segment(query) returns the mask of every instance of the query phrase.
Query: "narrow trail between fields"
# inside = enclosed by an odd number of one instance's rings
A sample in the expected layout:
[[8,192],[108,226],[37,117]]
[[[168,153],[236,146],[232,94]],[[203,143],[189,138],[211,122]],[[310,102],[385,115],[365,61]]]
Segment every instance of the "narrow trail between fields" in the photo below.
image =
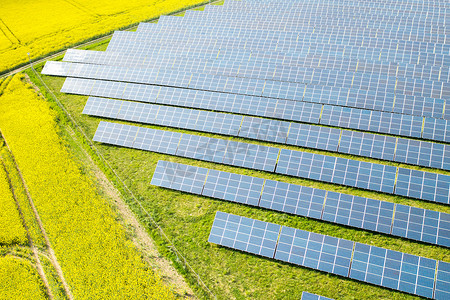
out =
[[62,270],[56,257],[53,249],[42,222],[29,192],[28,187],[24,179],[20,169],[8,144],[8,143],[0,129],[0,135],[3,139],[7,148],[9,151],[14,164],[21,180],[28,199],[38,224],[39,228],[42,233],[46,243],[47,249],[49,256],[49,258],[59,277],[63,286],[65,292],[67,296],[70,300],[73,300],[74,298],[66,281]]
[[54,296],[52,292],[46,275],[39,257],[39,251],[34,244],[30,233],[29,228],[26,223],[23,213],[18,201],[15,190],[12,184],[9,173],[4,163],[3,158],[0,157],[1,163],[5,171],[8,181],[9,186],[15,202],[17,208],[23,225],[27,233],[27,238],[35,260],[36,262],[36,267],[37,271],[43,282],[47,292],[47,294],[50,300],[54,300]]

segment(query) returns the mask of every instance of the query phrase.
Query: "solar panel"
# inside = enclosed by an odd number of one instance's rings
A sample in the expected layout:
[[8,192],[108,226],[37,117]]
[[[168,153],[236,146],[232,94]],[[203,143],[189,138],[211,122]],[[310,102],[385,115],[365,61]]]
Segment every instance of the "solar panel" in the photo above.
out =
[[434,281],[435,271],[437,262],[434,260],[386,249],[359,243],[355,243],[353,258],[349,277],[355,279],[390,288],[430,298],[433,298]]
[[[449,293],[449,286],[450,264],[444,262],[347,240],[288,227],[250,219],[218,211],[210,233],[209,242],[251,253],[273,258],[286,262],[337,275],[425,297],[437,299],[444,299]],[[253,233],[257,221],[259,231]]]
[[[344,225],[397,236],[443,246],[450,247],[450,215],[444,213],[345,194],[271,180],[208,169],[206,179],[202,176],[199,182],[195,181],[198,172],[194,166],[181,165],[178,169],[189,170],[189,172],[176,172],[177,182],[189,182],[193,186],[179,187],[160,183],[161,174],[174,174],[177,164],[171,162],[170,165],[158,164],[154,175],[157,179],[152,184],[176,190],[189,190],[202,191],[192,193],[227,201],[250,205],[282,212],[326,221]],[[201,169],[202,175],[207,171]]]
[[158,161],[154,174],[152,178],[151,184],[163,187],[181,191],[196,194],[202,194],[204,184],[208,173],[208,169],[195,167],[166,161]]
[[301,230],[283,226],[280,235],[275,255],[275,259],[311,268],[338,275],[344,276],[348,275],[352,256],[353,242],[324,235]]
[[323,207],[326,196],[326,191],[277,181],[270,180],[266,180],[264,184],[264,188],[261,194],[259,205],[260,207],[298,215],[312,218],[321,219],[322,215]]
[[328,298],[323,296],[318,295],[306,292],[302,292],[302,296],[301,300],[333,300],[332,298]]
[[436,276],[436,280],[435,289],[434,299],[448,299],[450,295],[450,263],[439,261],[438,264]]
[[277,166],[276,172],[292,176],[307,178],[328,182],[346,185],[389,193],[393,193],[393,189],[395,181],[396,168],[392,166],[380,165],[364,162],[304,152],[282,149],[280,155]]
[[258,206],[264,182],[264,179],[236,174],[214,170],[209,170],[207,178],[204,183],[204,187],[202,195],[206,196],[249,205]]
[[208,241],[212,243],[237,249],[243,251],[271,258],[273,258],[280,229],[281,226],[274,224],[251,219],[234,215],[228,214],[218,211],[216,214],[215,218]]

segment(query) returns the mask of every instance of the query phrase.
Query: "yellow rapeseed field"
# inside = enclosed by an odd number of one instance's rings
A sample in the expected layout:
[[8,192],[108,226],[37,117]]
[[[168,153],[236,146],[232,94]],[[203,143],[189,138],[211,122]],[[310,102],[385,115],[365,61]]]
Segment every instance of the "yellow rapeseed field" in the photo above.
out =
[[127,239],[125,229],[116,220],[116,216],[106,201],[99,196],[93,183],[80,169],[62,143],[59,135],[54,113],[47,102],[36,94],[31,85],[23,81],[25,76],[20,74],[13,77],[0,98],[0,127],[28,186],[31,195],[67,281],[75,298],[80,299],[174,299],[173,294],[147,266],[140,256],[133,243]]
[[12,193],[10,189],[9,182],[5,171],[0,160],[0,245],[21,244],[27,244],[27,238],[25,229],[23,225]]
[[104,34],[125,26],[172,12],[207,1],[203,0],[130,0],[126,1],[120,0],[99,0],[95,1],[87,0],[2,0],[0,7],[0,72],[28,61],[27,53],[30,52],[31,58],[35,58],[101,34]]
[[38,273],[27,260],[8,255],[4,257],[0,257],[0,299],[33,299],[37,300],[42,299],[47,299],[44,285]]

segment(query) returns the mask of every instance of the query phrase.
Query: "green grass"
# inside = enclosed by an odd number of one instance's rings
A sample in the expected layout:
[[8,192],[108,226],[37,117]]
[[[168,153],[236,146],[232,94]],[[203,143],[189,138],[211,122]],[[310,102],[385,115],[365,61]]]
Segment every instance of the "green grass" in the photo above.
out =
[[[220,170],[293,183],[398,203],[450,213],[450,207],[433,203],[324,183],[308,180],[205,162],[137,150],[105,145],[96,143],[99,150],[119,175],[137,196],[207,285],[219,299],[299,299],[302,291],[307,291],[338,299],[413,299],[417,297],[321,272],[300,267],[217,246],[207,242],[209,233],[216,211],[221,211],[328,235],[439,260],[450,261],[450,249],[425,244],[385,235],[305,218],[203,197],[196,196],[151,186],[150,181],[158,160],[166,160]],[[80,114],[88,97],[58,93],[65,79],[43,76],[46,83],[53,91],[66,108],[75,118],[87,135],[92,138],[101,119]],[[144,222],[149,232],[157,243],[161,252],[176,263],[177,259],[150,223]],[[146,217],[135,204],[127,198],[129,204],[142,221]],[[293,149],[302,149],[297,147],[285,146],[233,138],[247,142]],[[150,126],[144,126],[149,127],[189,133],[193,132]],[[91,47],[92,51],[104,49],[105,44],[101,44],[99,48]],[[352,156],[327,153],[334,156],[352,158]],[[192,274],[187,273],[188,281],[193,282]],[[210,134],[194,133],[212,137],[219,137]],[[428,170],[434,172],[450,174],[439,170]],[[373,161],[377,160],[357,158],[360,160]],[[411,166],[407,167],[414,169],[425,169]],[[321,151],[305,150],[320,153],[326,153]],[[399,164],[382,162],[391,165]],[[177,268],[182,269],[179,263]]]

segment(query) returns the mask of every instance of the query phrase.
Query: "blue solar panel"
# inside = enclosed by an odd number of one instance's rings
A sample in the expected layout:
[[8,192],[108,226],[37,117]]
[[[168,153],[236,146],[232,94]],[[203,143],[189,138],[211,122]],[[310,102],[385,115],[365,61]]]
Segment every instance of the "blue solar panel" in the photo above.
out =
[[371,199],[333,192],[328,192],[327,195],[322,218],[324,220],[341,224],[389,234],[391,233],[391,225],[393,217],[394,207],[394,203],[380,201]]
[[262,170],[272,172],[274,172],[277,161],[279,150],[278,148],[269,147],[260,145],[229,141],[226,150],[224,157],[223,163],[246,168]]
[[302,296],[301,300],[333,300],[333,299],[318,295],[306,292],[302,292]]
[[425,258],[373,246],[357,243],[356,242],[349,277],[355,279],[390,288],[430,298],[433,298],[434,279],[436,264],[435,260]]
[[209,172],[206,181],[204,179],[204,187],[202,195],[210,197],[256,206],[258,206],[264,182],[264,179],[225,172],[214,170],[209,170]]
[[[361,132],[343,130],[339,145],[339,152],[375,158],[387,160],[394,160],[394,155],[397,161],[402,161],[399,159],[397,160],[396,140],[396,138],[388,136],[375,135]],[[405,159],[401,162],[406,162]]]
[[308,217],[320,219],[322,215],[322,211],[326,193],[326,191],[277,181],[270,180],[266,180],[264,186],[261,196],[260,207]]
[[396,168],[391,166],[380,165],[334,157],[317,154],[282,149],[280,155],[276,171],[278,173],[299,177],[305,177],[318,180],[340,184],[390,193],[392,193],[395,180]]
[[436,283],[435,290],[434,299],[442,300],[449,299],[450,295],[450,263],[439,261],[436,276]]
[[208,173],[208,169],[196,167],[164,161],[158,161],[154,174],[152,178],[151,184],[163,187],[186,192],[196,194],[202,194],[204,184]]
[[179,156],[196,159],[219,163],[223,163],[224,156],[228,142],[228,141],[220,139],[214,139],[201,136],[184,134],[181,138],[176,155]]
[[208,241],[217,244],[237,249],[243,251],[271,258],[273,258],[280,229],[279,225],[274,224],[251,219],[234,215],[228,214],[218,211],[215,218]]
[[353,242],[328,236],[323,235],[292,228],[286,227],[282,227],[275,255],[276,259],[311,268],[343,276],[347,276],[349,271],[352,254]]
[[419,171],[401,168],[399,168],[396,186],[395,190],[395,194],[428,200],[446,204],[449,204],[450,198],[450,176],[446,175]]

